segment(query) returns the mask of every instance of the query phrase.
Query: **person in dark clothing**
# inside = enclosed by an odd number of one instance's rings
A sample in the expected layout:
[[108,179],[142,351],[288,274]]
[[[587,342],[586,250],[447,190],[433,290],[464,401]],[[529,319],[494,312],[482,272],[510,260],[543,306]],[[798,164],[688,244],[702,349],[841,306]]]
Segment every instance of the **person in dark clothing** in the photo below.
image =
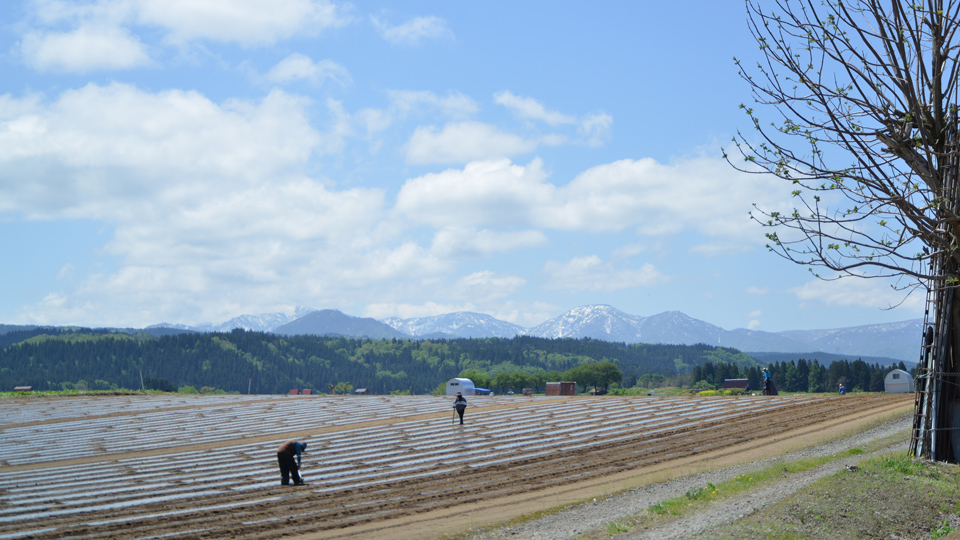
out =
[[[307,443],[294,441],[290,440],[283,443],[279,448],[277,453],[277,457],[281,475],[281,485],[289,485],[289,480],[292,475],[294,485],[300,485],[304,483],[299,473],[301,458],[301,453],[305,451],[307,447]],[[296,455],[296,460],[293,459]]]
[[772,395],[771,388],[771,375],[767,367],[762,369],[763,380],[763,384],[762,395]]
[[463,418],[464,412],[467,407],[467,403],[466,399],[462,396],[460,392],[457,392],[455,401],[453,405],[459,417],[460,421],[460,425],[463,425]]

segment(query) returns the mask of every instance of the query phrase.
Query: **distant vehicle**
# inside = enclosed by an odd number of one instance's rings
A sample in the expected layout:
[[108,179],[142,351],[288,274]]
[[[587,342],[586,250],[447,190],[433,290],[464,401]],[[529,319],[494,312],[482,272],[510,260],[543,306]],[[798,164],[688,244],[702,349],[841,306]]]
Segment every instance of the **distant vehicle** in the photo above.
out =
[[509,391],[508,390],[507,395],[514,395],[514,392],[513,391]]

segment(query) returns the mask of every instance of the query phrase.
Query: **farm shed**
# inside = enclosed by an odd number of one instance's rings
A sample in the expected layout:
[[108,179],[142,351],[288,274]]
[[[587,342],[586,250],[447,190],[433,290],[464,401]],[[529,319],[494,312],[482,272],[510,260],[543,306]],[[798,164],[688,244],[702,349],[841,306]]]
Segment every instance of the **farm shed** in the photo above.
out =
[[14,388],[14,392],[32,392],[32,386],[17,386]]
[[369,392],[367,388],[359,388],[355,390],[355,395],[369,395]]
[[457,392],[461,392],[462,395],[475,395],[475,386],[472,380],[463,378],[452,378],[447,382],[446,389],[446,395],[456,395]]
[[474,391],[474,395],[494,395],[493,391],[489,389],[480,388],[475,386]]
[[912,376],[905,371],[898,369],[894,369],[887,373],[884,380],[884,391],[887,393],[911,393],[915,391],[914,382]]
[[724,389],[742,389],[745,391],[749,390],[749,379],[724,379]]
[[576,395],[576,382],[546,382],[546,396],[572,396]]

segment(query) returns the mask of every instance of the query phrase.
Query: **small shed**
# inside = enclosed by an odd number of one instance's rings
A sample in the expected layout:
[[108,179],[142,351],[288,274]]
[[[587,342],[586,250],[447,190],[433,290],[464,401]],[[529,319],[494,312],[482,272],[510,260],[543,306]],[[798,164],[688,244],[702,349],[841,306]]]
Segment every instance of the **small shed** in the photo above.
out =
[[745,392],[749,390],[749,380],[744,378],[745,379],[724,379],[724,389],[743,389]]
[[904,370],[894,369],[887,373],[884,380],[884,391],[887,393],[911,393],[915,392],[914,382],[912,376]]
[[312,389],[307,388],[309,389],[304,389],[301,391],[301,395],[312,395]]
[[298,395],[299,393],[299,389],[290,389],[288,395]]
[[368,389],[366,388],[358,388],[354,391],[355,395],[368,395],[369,393]]
[[475,386],[472,380],[463,378],[452,378],[447,382],[446,389],[446,395],[454,395],[458,392],[465,396],[470,395],[476,395]]
[[32,386],[17,386],[14,388],[14,392],[32,392]]
[[568,381],[564,382],[547,382],[545,396],[572,396],[576,395],[576,382],[571,382]]

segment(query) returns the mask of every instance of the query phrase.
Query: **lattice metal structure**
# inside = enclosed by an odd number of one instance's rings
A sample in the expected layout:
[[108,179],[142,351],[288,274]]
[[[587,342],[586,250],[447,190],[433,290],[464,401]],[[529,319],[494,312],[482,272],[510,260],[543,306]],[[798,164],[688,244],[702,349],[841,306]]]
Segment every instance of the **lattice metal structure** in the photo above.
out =
[[[957,462],[960,457],[960,369],[957,362],[960,351],[960,300],[957,296],[957,284],[944,279],[928,284],[921,356],[917,373],[914,424],[910,450],[913,455],[937,461]],[[938,234],[953,238],[953,242],[945,240],[945,245],[957,245],[958,241],[949,217],[958,215],[960,208],[960,149],[957,130],[957,112],[954,108],[948,133],[946,153],[940,167],[943,189]],[[930,261],[932,274],[942,276],[958,276],[957,253],[939,252]]]

